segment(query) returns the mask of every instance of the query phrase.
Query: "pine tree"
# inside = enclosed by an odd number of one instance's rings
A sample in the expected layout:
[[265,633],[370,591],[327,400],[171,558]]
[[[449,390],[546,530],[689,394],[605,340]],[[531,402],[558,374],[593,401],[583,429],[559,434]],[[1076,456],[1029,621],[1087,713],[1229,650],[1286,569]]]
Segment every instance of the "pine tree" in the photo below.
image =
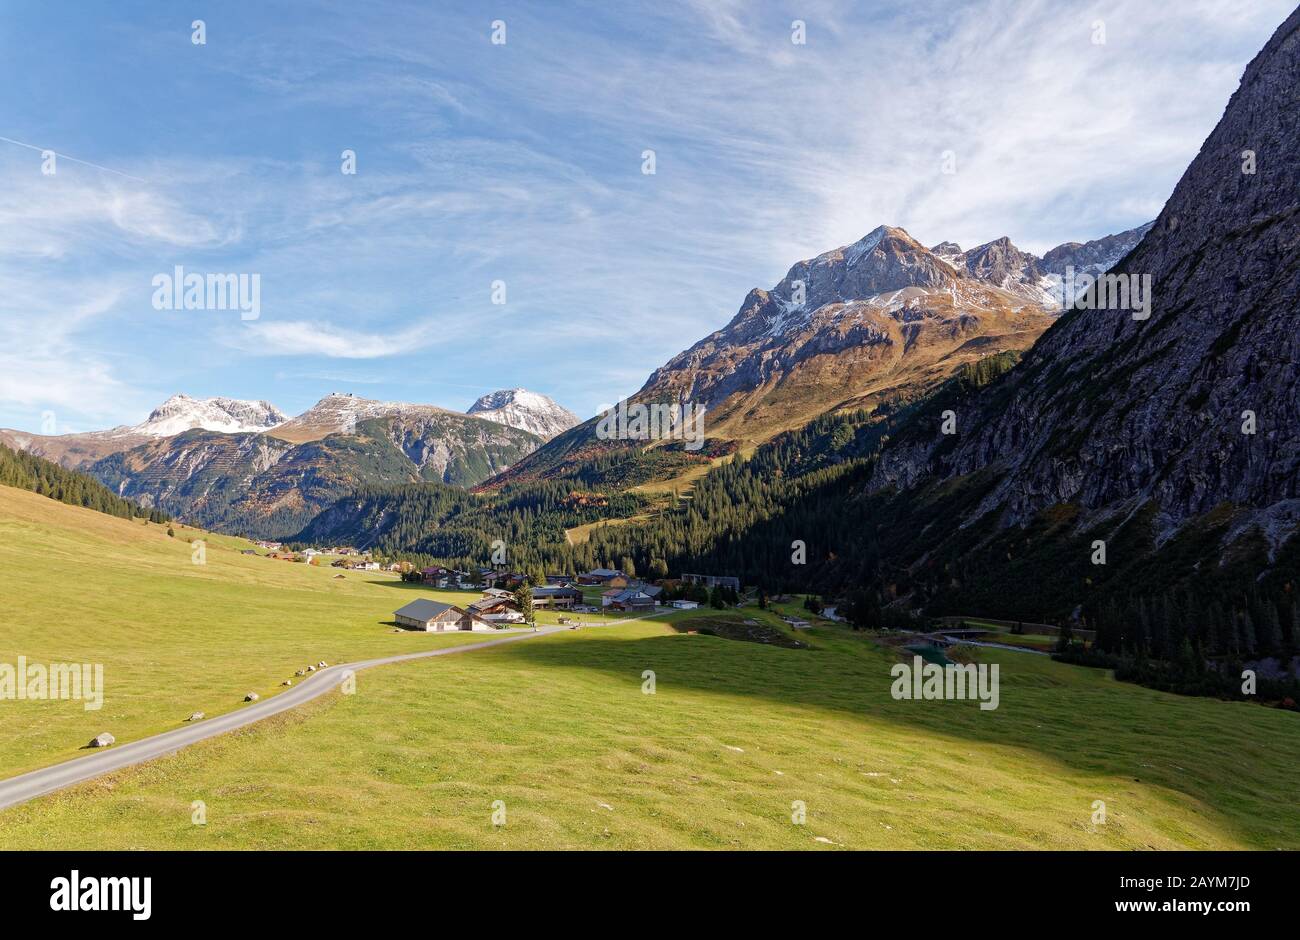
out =
[[525,623],[536,627],[532,588],[525,584],[518,588],[514,594],[515,602],[523,616]]

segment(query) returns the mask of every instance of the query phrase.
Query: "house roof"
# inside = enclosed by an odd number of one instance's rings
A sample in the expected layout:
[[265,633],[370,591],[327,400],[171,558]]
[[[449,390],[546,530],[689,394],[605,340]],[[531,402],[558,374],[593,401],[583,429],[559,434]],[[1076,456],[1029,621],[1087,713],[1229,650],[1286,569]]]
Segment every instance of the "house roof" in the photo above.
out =
[[491,610],[497,607],[506,606],[518,610],[512,599],[499,597],[484,597],[468,605],[469,612],[477,613]]
[[616,576],[622,576],[624,572],[614,569],[597,568],[585,573],[585,576],[592,577],[599,577],[608,578]]
[[407,617],[411,619],[426,621],[450,609],[460,610],[453,605],[426,599],[418,599],[398,609],[394,614]]
[[540,586],[532,589],[532,596],[537,597],[566,596],[581,596],[582,592],[575,588],[564,586]]
[[[612,600],[623,602],[639,598],[647,600],[651,599],[649,596],[638,590],[634,589],[628,589],[617,592],[614,596]],[[607,595],[611,592],[603,592]]]

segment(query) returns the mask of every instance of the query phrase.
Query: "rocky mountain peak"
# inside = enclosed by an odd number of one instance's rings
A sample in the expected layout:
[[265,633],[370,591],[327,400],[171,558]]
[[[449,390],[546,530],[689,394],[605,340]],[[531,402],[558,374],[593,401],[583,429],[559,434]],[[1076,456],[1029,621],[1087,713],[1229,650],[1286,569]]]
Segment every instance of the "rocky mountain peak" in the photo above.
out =
[[[785,314],[800,312],[810,313],[827,304],[863,299],[888,291],[896,291],[911,287],[933,288],[947,286],[962,275],[938,258],[901,228],[881,224],[857,242],[821,254],[793,265],[784,279],[770,292],[771,298],[781,305]],[[773,329],[784,329],[791,318],[781,316]]]
[[466,413],[473,416],[530,432],[548,439],[578,424],[580,420],[576,415],[545,395],[522,388],[496,390],[481,397],[472,404]]
[[287,416],[267,401],[250,401],[219,397],[197,399],[185,394],[177,394],[170,397],[154,410],[144,422],[131,428],[131,432],[156,437],[169,437],[194,428],[227,433],[261,432],[275,427],[287,420]]
[[966,270],[971,276],[1018,294],[1037,303],[1049,303],[1050,299],[1037,287],[1042,275],[1038,257],[1022,251],[1013,244],[1008,236],[1003,236],[968,251],[960,259]]

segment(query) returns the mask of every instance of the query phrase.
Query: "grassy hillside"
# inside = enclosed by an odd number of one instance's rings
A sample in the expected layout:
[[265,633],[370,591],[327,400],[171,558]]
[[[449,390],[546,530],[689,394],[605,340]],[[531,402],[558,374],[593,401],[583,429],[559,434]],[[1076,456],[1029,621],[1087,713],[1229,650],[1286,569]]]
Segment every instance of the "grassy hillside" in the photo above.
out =
[[30,491],[70,505],[79,506],[122,518],[146,517],[155,522],[166,522],[170,518],[163,512],[142,510],[137,504],[120,497],[96,480],[84,474],[69,470],[47,459],[14,449],[0,443],[0,484]]
[[[812,649],[788,649],[677,631],[655,620],[568,632],[453,658],[386,667],[360,675],[355,696],[332,695],[292,714],[3,813],[0,848],[780,848],[1262,848],[1300,848],[1300,821],[1291,810],[1300,739],[1297,716],[1263,707],[1177,697],[1113,681],[1107,675],[1028,654],[995,651],[1001,670],[1001,707],[984,713],[972,702],[896,702],[889,695],[891,652],[832,625],[799,635]],[[192,801],[207,803],[207,825],[191,824]],[[807,824],[792,824],[792,801],[806,804]],[[1094,800],[1106,801],[1107,823],[1092,824]],[[492,826],[493,802],[505,803],[506,826]],[[656,672],[656,695],[642,693],[642,673]]]
[[[322,660],[333,663],[372,655],[428,648],[463,638],[394,633],[386,621],[412,594],[395,577],[377,572],[351,572],[336,580],[337,570],[240,555],[249,543],[173,524],[176,538],[166,536],[168,526],[115,518],[0,485],[0,663],[15,664],[21,654],[31,663],[86,662],[104,664],[106,695],[103,709],[89,712],[77,701],[0,701],[0,775],[72,758],[92,736],[107,729],[121,742],[172,728],[196,709],[212,715],[239,707],[247,691],[270,696],[297,669]],[[190,538],[207,538],[206,565],[193,564]]]

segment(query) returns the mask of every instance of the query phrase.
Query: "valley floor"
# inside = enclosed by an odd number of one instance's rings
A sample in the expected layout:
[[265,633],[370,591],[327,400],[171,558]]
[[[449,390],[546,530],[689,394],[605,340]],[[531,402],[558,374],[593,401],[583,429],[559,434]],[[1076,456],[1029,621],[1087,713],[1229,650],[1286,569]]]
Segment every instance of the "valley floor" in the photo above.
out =
[[[1300,723],[1294,714],[1258,706],[1163,694],[1031,654],[984,648],[977,655],[1001,665],[1000,705],[982,712],[975,702],[894,701],[889,692],[895,653],[832,623],[798,634],[810,648],[790,649],[690,632],[720,615],[704,611],[559,633],[464,655],[385,666],[358,675],[355,695],[331,694],[291,713],[0,813],[0,849],[221,848],[438,848],[1047,849],[1300,848],[1300,818],[1294,811],[1294,768],[1300,765]],[[173,571],[190,548],[150,528],[0,490],[0,561],[6,629],[0,660],[102,656],[115,680],[101,713],[85,713],[77,702],[1,703],[3,776],[74,755],[75,744],[108,727],[123,741],[163,730],[192,709],[228,710],[247,688],[273,693],[283,673],[309,661],[340,662],[379,652],[481,638],[394,634],[384,622],[408,589],[238,554],[236,539],[209,545],[206,572]],[[728,616],[779,624],[774,615],[748,609]],[[206,824],[193,823],[196,800],[206,809]],[[1105,802],[1105,823],[1095,822],[1096,800]],[[647,670],[654,672],[654,694],[645,694]]]

